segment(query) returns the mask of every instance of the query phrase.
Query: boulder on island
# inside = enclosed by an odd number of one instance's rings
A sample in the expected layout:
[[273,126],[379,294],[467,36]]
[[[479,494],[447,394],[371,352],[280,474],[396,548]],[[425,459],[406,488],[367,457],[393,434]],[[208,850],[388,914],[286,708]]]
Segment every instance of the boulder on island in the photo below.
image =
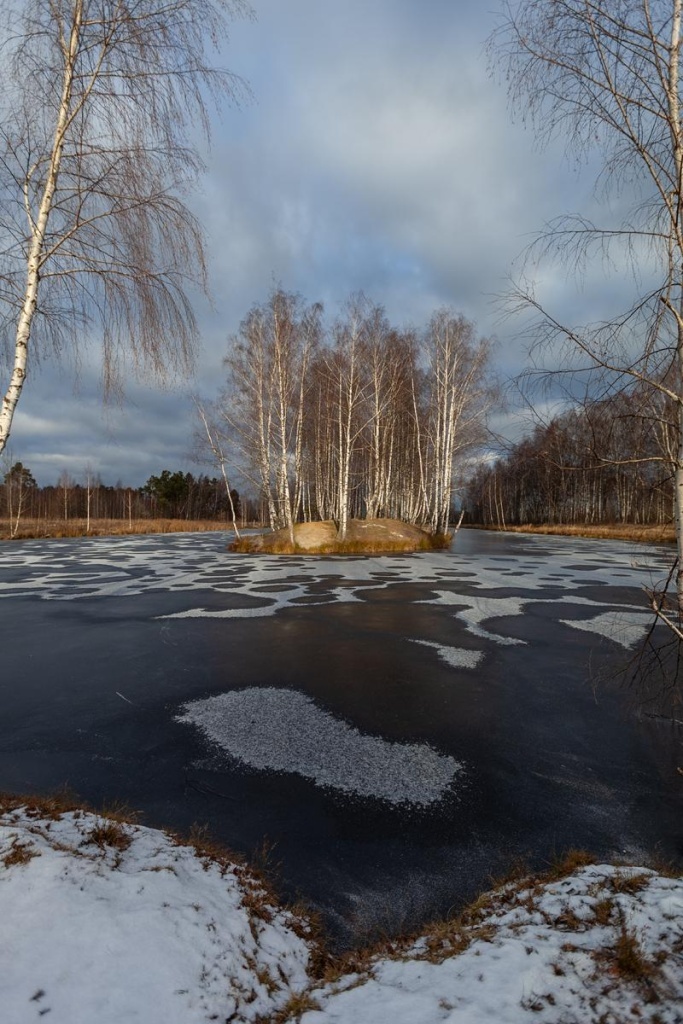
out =
[[294,545],[288,528],[240,538],[229,545],[229,550],[250,553],[279,554],[305,553],[312,554],[375,554],[399,552],[412,552],[448,548],[451,539],[450,535],[434,535],[427,529],[395,519],[370,519],[366,520],[350,519],[347,524],[346,536],[343,541],[339,537],[337,526],[333,521],[319,521],[294,524]]

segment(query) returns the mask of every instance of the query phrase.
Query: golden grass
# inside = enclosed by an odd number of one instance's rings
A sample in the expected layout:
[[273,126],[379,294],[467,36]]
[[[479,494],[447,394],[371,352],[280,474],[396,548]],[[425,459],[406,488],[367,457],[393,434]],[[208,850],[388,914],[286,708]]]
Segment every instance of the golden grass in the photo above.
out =
[[228,546],[228,551],[240,553],[319,556],[324,555],[369,555],[423,552],[437,550],[448,550],[453,536],[440,534],[434,535],[425,534],[420,540],[406,539],[347,540],[321,544],[314,547],[301,547],[284,538],[274,537],[262,546],[254,544],[254,538],[244,537],[232,541]]
[[332,544],[322,544],[315,547],[303,548],[288,541],[277,539],[262,548],[255,548],[248,537],[233,541],[227,547],[231,552],[288,555],[311,555],[315,556],[328,555],[347,555],[352,554],[373,555],[379,553],[389,553],[412,552],[416,550],[413,544],[398,542],[384,542],[381,546],[368,542],[339,542]]
[[615,941],[598,952],[597,957],[609,972],[641,987],[647,992],[647,1002],[658,1002],[661,997],[655,984],[660,980],[662,965],[667,956],[663,951],[654,958],[650,958],[643,948],[640,937],[635,930],[628,928],[622,914],[618,927]]
[[88,833],[87,842],[95,845],[101,850],[110,847],[122,851],[128,849],[132,842],[132,838],[121,823],[110,819],[102,818],[97,823]]
[[290,996],[284,1006],[278,1011],[265,1017],[259,1016],[255,1018],[254,1024],[288,1024],[299,1021],[304,1013],[311,1011],[316,1011],[320,1009],[320,1005],[309,993],[305,992],[294,993]]
[[21,808],[26,808],[28,817],[58,820],[63,813],[86,810],[88,809],[76,795],[67,789],[64,788],[46,796],[34,795],[18,795],[0,791],[0,815],[9,814]]
[[9,850],[4,856],[1,861],[5,868],[9,868],[16,865],[22,865],[27,863],[39,854],[34,847],[27,843],[23,843],[17,838],[12,844]]
[[613,899],[609,897],[604,897],[596,902],[593,908],[593,923],[602,927],[606,927],[611,923],[616,912],[616,905]]
[[675,543],[675,528],[671,525],[642,525],[618,523],[616,524],[584,525],[542,524],[525,524],[505,527],[476,525],[471,528],[498,532],[521,533],[561,536],[573,536],[609,540],[625,540],[644,543],[659,544]]
[[87,536],[110,536],[148,534],[166,534],[170,533],[222,531],[233,533],[232,526],[224,521],[209,520],[159,519],[134,519],[130,522],[126,519],[91,519],[89,532],[86,519],[73,519],[65,520],[26,519],[21,521],[13,539],[11,535],[10,525],[7,519],[0,519],[0,540],[51,538],[69,538]]
[[633,895],[641,891],[646,888],[649,882],[649,877],[644,874],[629,874],[619,872],[611,877],[609,881],[610,888],[614,893],[621,894]]
[[596,863],[596,858],[586,850],[570,848],[565,852],[554,857],[548,868],[542,873],[541,878],[544,883],[558,881],[580,869]]

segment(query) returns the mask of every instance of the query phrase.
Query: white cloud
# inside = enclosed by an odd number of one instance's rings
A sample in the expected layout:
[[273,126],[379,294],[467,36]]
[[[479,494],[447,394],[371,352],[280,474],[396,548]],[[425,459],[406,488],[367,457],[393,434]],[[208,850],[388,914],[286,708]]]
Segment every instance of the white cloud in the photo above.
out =
[[[250,81],[255,100],[240,109],[229,108],[215,127],[214,151],[207,158],[209,172],[192,204],[208,233],[209,267],[215,300],[213,312],[198,298],[203,347],[196,380],[173,392],[156,392],[135,384],[125,411],[100,412],[94,360],[86,365],[86,387],[74,398],[66,375],[57,378],[51,367],[30,378],[12,439],[17,449],[39,452],[48,473],[50,451],[99,464],[108,478],[141,479],[165,466],[189,468],[190,405],[183,395],[193,389],[215,394],[227,338],[254,302],[263,300],[275,282],[325,304],[333,311],[350,292],[363,289],[399,323],[423,324],[435,307],[449,303],[477,322],[480,332],[501,337],[498,357],[504,377],[522,368],[528,343],[513,322],[501,322],[493,296],[503,291],[516,257],[544,222],[566,211],[598,212],[589,174],[577,177],[564,160],[561,144],[539,154],[531,134],[511,121],[503,85],[489,77],[482,47],[494,24],[494,14],[474,0],[417,5],[411,0],[349,0],[335,5],[314,0],[254,0],[259,21],[235,23],[223,63]],[[633,286],[620,267],[611,277],[591,271],[580,290],[562,265],[544,268],[538,293],[557,310],[580,319],[599,319],[606,305],[614,309]]]

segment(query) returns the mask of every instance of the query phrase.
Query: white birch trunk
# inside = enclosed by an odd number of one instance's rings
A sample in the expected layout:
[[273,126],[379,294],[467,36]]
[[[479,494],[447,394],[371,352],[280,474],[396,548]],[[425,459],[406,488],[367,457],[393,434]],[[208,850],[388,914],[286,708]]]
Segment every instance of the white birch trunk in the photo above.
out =
[[30,240],[27,258],[27,270],[24,297],[17,324],[13,365],[9,385],[0,407],[0,455],[4,449],[9,439],[14,413],[26,379],[29,341],[38,300],[40,272],[48,224],[52,208],[60,170],[65,134],[72,118],[71,103],[76,59],[79,47],[82,22],[82,0],[75,0],[68,46],[64,51],[65,64],[56,127],[41,200],[35,221],[28,202],[28,181],[25,190],[25,203],[30,232]]

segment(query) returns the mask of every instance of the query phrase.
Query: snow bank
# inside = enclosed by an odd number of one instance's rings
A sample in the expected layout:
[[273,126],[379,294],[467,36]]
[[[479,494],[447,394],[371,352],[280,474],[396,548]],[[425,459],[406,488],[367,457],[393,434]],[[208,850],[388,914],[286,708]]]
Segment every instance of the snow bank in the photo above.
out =
[[643,869],[590,866],[557,882],[526,889],[513,886],[492,896],[489,906],[462,926],[443,927],[399,955],[375,960],[365,981],[357,976],[310,992],[320,1010],[304,1013],[300,1024],[444,1024],[646,1024],[679,1024],[683,1018],[683,882]]
[[0,1018],[4,1024],[23,1024],[46,1017],[52,1024],[202,1024],[210,1020],[250,1022],[283,1006],[292,994],[307,986],[308,944],[294,932],[301,930],[292,916],[270,905],[266,894],[243,869],[209,862],[156,830],[108,822],[77,810],[53,820],[34,818],[23,808],[0,817]]
[[27,1024],[45,1017],[53,1024],[207,1024],[212,1020],[237,1024],[385,1024],[681,1024],[683,1001],[683,881],[640,868],[584,867],[554,883],[515,883],[485,897],[458,920],[435,926],[416,942],[356,964],[356,970],[324,985],[311,979],[311,949],[305,922],[275,907],[265,891],[245,869],[225,861],[213,862],[155,830],[117,823],[78,810],[46,818],[23,807],[0,816],[0,1018],[4,1024]]

